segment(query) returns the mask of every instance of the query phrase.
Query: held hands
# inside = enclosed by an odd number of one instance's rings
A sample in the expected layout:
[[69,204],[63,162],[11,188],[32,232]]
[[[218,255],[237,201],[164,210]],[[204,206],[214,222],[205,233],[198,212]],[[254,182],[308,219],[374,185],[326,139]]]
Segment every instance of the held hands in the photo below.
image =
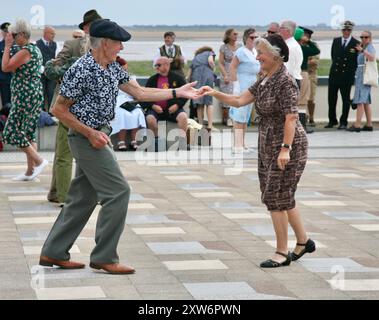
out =
[[88,139],[91,144],[94,148],[99,150],[103,148],[108,144],[111,142],[110,137],[104,133],[100,131],[93,130],[89,136],[88,135]]
[[195,89],[194,86],[196,86],[197,82],[196,80],[195,82],[189,83],[177,89],[177,93],[178,97],[183,98],[196,100],[206,95],[213,96],[216,91],[212,88],[208,86],[203,86],[203,87],[199,89]]
[[283,148],[280,153],[278,158],[277,163],[280,169],[280,170],[284,171],[285,170],[285,166],[289,163],[290,159],[290,151],[287,149],[283,150]]
[[203,87],[199,89],[199,93],[201,96],[202,97],[206,95],[211,96],[213,96],[215,92],[216,91],[212,88],[208,86],[203,86]]
[[197,82],[196,80],[195,82],[189,83],[177,89],[176,88],[177,96],[178,98],[193,99],[195,100],[200,98],[202,96],[199,94],[199,90],[195,89],[194,87],[196,86]]

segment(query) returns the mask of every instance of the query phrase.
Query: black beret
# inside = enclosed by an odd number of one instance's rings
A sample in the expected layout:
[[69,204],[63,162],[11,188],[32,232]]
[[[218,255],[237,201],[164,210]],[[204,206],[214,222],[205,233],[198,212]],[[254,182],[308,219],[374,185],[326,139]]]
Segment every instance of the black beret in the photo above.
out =
[[8,30],[9,25],[10,27],[10,23],[8,22],[4,22],[6,23],[1,24],[0,29],[3,31],[7,32]]
[[121,27],[116,23],[107,19],[103,19],[99,20],[93,21],[90,27],[90,36],[100,38],[106,38],[123,42],[129,41],[131,39],[131,35],[124,29]]
[[267,35],[266,40],[273,46],[275,46],[279,48],[280,50],[280,55],[282,58],[284,62],[288,62],[289,58],[289,49],[286,43],[282,37],[278,34]]
[[310,35],[311,35],[315,32],[313,30],[303,27],[300,26],[298,27],[304,30],[304,33],[306,33]]

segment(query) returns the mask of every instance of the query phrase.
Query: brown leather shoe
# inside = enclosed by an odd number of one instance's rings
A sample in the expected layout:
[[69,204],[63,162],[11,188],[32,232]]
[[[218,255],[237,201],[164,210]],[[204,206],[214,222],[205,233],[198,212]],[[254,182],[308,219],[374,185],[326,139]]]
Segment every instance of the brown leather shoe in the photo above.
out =
[[65,261],[53,259],[45,256],[41,256],[40,259],[39,264],[42,266],[50,267],[57,266],[63,269],[80,269],[85,268],[85,264],[75,262],[71,261]]
[[122,265],[117,263],[115,264],[100,264],[92,263],[91,261],[90,266],[92,268],[98,270],[103,270],[111,274],[121,274],[119,275],[126,274],[131,274],[135,273],[135,269],[131,267],[125,266]]

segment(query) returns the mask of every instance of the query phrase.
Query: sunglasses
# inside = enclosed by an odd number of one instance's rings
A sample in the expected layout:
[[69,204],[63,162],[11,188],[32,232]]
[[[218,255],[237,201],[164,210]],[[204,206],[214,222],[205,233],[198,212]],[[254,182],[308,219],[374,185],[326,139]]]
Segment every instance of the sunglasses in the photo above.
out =
[[276,34],[276,32],[268,30],[267,33],[270,34]]
[[157,68],[161,67],[163,65],[159,64],[155,64],[154,67]]
[[369,39],[371,37],[367,36],[360,36],[361,39]]
[[254,40],[258,38],[258,36],[249,36],[250,39]]

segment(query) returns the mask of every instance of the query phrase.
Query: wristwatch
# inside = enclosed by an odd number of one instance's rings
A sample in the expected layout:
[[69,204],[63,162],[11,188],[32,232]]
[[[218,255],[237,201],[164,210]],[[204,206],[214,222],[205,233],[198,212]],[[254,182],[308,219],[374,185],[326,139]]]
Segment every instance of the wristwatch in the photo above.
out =
[[291,151],[292,150],[292,146],[289,144],[282,143],[281,146],[283,148],[289,149]]
[[173,99],[176,99],[177,97],[176,91],[174,88],[172,91]]

